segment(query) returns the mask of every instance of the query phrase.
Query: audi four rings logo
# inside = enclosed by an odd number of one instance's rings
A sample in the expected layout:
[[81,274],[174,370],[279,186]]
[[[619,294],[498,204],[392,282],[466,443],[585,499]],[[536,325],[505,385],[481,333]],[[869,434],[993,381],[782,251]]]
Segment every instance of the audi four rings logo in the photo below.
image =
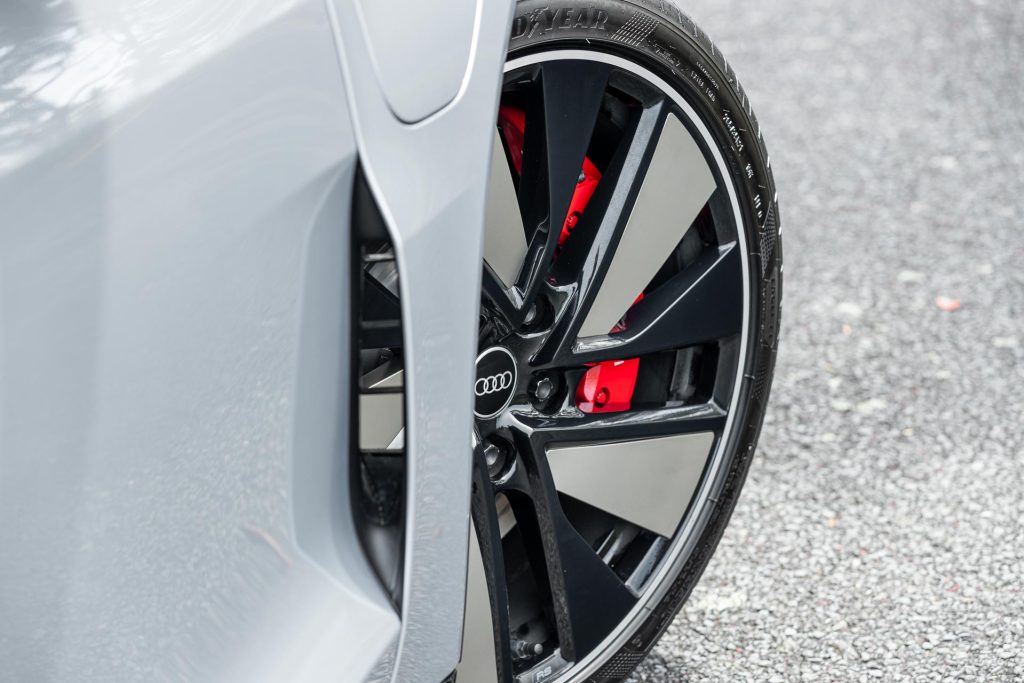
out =
[[475,399],[474,414],[481,419],[490,419],[501,413],[511,402],[516,389],[517,369],[515,358],[509,350],[500,346],[495,346],[486,350],[478,356],[476,364],[476,380],[474,386]]
[[513,375],[511,371],[506,371],[484,378],[478,379],[475,384],[475,394],[479,397],[486,396],[510,388],[513,382]]

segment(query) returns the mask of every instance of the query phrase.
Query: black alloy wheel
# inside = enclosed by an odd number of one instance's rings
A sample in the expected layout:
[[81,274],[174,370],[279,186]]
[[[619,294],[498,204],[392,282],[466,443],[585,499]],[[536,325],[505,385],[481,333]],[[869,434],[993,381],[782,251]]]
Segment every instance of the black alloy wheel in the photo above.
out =
[[781,280],[781,253],[774,185],[766,152],[745,96],[718,52],[685,15],[618,0],[589,6],[521,2],[517,10],[496,131],[488,204],[475,413],[472,537],[463,660],[457,672],[459,682],[621,681],[643,658],[693,588],[719,540],[748,468],[766,405],[777,343]]

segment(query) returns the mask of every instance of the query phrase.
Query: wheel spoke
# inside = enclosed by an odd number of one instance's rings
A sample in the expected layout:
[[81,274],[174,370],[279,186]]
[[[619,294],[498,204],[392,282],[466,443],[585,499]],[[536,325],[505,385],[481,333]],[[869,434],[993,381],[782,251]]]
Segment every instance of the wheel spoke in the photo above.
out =
[[556,489],[625,520],[670,538],[683,515],[702,474],[716,436],[724,428],[726,412],[713,403],[696,405],[606,415],[556,416],[552,417],[520,416],[524,430],[532,434],[532,444],[545,451]]
[[462,646],[462,658],[458,668],[459,675],[466,680],[478,681],[482,683],[499,683],[497,659],[495,653],[495,642],[493,619],[486,573],[474,523],[470,536],[467,578],[466,607]]
[[701,404],[606,414],[582,414],[548,416],[534,415],[514,415],[518,428],[533,435],[534,440],[545,448],[556,445],[633,441],[648,438],[700,433],[709,431],[718,433],[724,428],[727,415],[725,410],[714,402]]
[[716,182],[700,149],[690,134],[674,115],[666,117],[653,158],[602,283],[578,332],[581,338],[608,334],[663,265],[667,257],[682,239],[715,190]]
[[[559,268],[576,280],[576,294],[536,359],[538,364],[567,364],[578,338],[582,344],[599,347],[623,342],[607,336],[649,284],[693,224],[717,186],[699,147],[677,117],[667,113],[664,101],[648,104],[619,150],[581,221],[579,231],[585,238],[568,242],[559,259]],[[685,343],[671,343],[665,348],[682,347]]]
[[479,446],[475,449],[474,460],[472,514],[467,581],[466,611],[463,638],[463,654],[458,673],[463,679],[483,683],[510,683],[513,679],[507,586],[501,540],[502,536],[495,504],[495,495],[481,450]]
[[394,270],[385,261],[373,265],[369,271],[365,271],[363,277],[363,319],[360,329],[360,343],[365,348],[400,348],[403,344],[400,325],[401,309],[397,294],[397,282],[390,282],[390,287],[375,276],[373,272],[393,274]]
[[567,660],[578,660],[594,649],[614,626],[621,621],[636,602],[636,598],[619,578],[602,560],[565,517],[543,447],[520,434],[518,445],[526,469],[525,486],[531,505],[514,504],[517,519],[532,518],[535,522],[535,532],[542,548],[541,559],[546,570],[562,656]]
[[521,299],[516,288],[508,288],[505,284],[489,265],[485,262],[483,267],[482,280],[482,291],[506,320],[517,321],[522,318]]
[[714,440],[712,431],[644,440],[578,446],[550,446],[547,452],[553,479],[558,490],[623,519],[665,537],[671,537],[685,512],[702,474]]
[[360,383],[365,390],[359,393],[359,448],[366,451],[385,451],[401,449],[404,439],[404,397],[402,392],[404,381],[404,373],[399,362],[393,361],[387,365],[380,366],[361,378]]
[[519,199],[523,218],[529,237],[529,249],[519,284],[526,302],[531,301],[548,271],[588,148],[607,84],[609,71],[607,66],[593,62],[566,61],[545,65],[541,71],[540,100],[526,109],[526,131]]
[[721,247],[708,249],[693,263],[647,296],[630,310],[624,333],[578,341],[573,348],[572,363],[597,362],[616,358],[633,357],[664,350],[676,349],[728,338],[741,333],[743,321],[742,259],[739,248],[734,242]]

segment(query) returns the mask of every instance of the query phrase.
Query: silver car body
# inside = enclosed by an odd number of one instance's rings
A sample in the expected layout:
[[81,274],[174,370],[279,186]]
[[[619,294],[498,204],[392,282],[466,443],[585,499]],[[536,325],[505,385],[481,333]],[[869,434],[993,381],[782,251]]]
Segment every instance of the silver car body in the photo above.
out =
[[[511,3],[488,0],[434,0],[430,3],[371,0],[14,0],[0,4],[0,653],[6,680],[251,680],[440,681],[456,667],[460,655],[467,547],[471,419],[470,388],[475,350],[485,190]],[[402,613],[394,609],[363,557],[348,512],[349,217],[354,174],[360,161],[393,236],[399,259],[406,332],[407,444],[410,491]]]

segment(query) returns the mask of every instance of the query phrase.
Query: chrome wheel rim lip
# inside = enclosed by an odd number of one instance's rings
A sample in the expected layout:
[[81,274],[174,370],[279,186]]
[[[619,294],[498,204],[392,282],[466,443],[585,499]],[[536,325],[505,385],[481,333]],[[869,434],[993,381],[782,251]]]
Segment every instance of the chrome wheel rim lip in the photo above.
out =
[[737,371],[725,425],[706,467],[705,473],[691,501],[689,510],[671,541],[665,555],[636,604],[626,617],[593,651],[550,681],[562,683],[594,674],[622,646],[662,600],[693,551],[709,511],[707,504],[712,494],[722,484],[723,464],[735,436],[735,421],[748,353],[751,307],[749,252],[743,215],[740,210],[735,181],[711,132],[698,113],[672,85],[646,68],[613,54],[575,49],[559,49],[537,53],[509,60],[505,66],[505,73],[544,62],[568,60],[583,60],[605,63],[645,81],[662,91],[685,115],[695,137],[710,154],[725,185],[734,218],[741,257],[743,285],[743,314],[739,353],[740,362]]

